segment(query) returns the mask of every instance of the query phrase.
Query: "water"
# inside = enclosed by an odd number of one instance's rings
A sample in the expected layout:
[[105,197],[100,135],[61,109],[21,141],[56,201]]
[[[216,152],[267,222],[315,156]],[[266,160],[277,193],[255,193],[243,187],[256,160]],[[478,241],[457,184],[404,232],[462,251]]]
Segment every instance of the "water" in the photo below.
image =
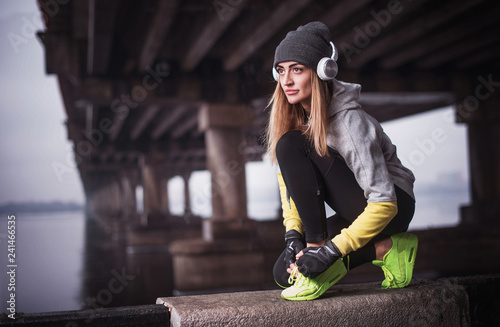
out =
[[[84,234],[85,223],[83,214],[79,212],[64,212],[60,213],[40,214],[22,214],[16,215],[16,261],[17,265],[15,286],[16,310],[20,312],[40,312],[58,310],[70,310],[78,308],[83,270]],[[3,215],[0,221],[1,227],[1,251],[2,255],[0,261],[2,270],[7,269],[7,248],[6,237],[7,215]],[[6,287],[8,283],[7,274],[2,272],[1,286],[1,303],[5,304],[8,299],[8,291]],[[2,312],[6,312],[6,308],[2,304]]]
[[[171,269],[171,259],[166,249],[160,247],[149,253],[131,253],[122,241],[114,240],[99,227],[95,220],[86,218],[83,212],[61,212],[63,213],[20,214],[16,216],[16,259],[18,264],[16,278],[16,312],[42,312],[76,310],[87,308],[108,307],[147,304],[154,304],[157,297],[172,295],[173,281]],[[417,192],[417,209],[410,228],[414,230],[430,228],[456,226],[459,221],[459,205],[469,202],[467,191],[455,191],[436,194]],[[7,271],[7,214],[0,217],[0,240],[1,252],[0,263],[3,270]],[[278,203],[267,201],[248,209],[257,219],[276,214]],[[2,312],[7,312],[6,302],[8,298],[7,286],[9,281],[6,273],[0,273]]]
[[[84,212],[61,212],[40,214],[26,213],[16,215],[16,258],[17,262],[15,287],[16,311],[29,313],[74,310],[131,305],[154,304],[157,297],[172,295],[171,258],[164,250],[155,252],[134,254],[128,252],[122,241],[112,240],[98,225],[93,219],[86,219]],[[0,218],[0,243],[2,255],[0,259],[1,269],[7,271],[7,214]],[[7,273],[2,273],[0,279],[1,285],[0,302],[5,305],[9,298],[8,285],[9,281]],[[2,313],[7,312],[7,306],[2,304]]]

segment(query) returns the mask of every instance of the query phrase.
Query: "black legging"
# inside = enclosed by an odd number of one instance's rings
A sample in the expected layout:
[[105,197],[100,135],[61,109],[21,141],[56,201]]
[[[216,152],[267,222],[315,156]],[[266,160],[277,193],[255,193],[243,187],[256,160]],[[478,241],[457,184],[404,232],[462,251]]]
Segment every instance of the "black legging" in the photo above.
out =
[[[307,243],[313,243],[332,238],[350,225],[365,209],[367,202],[363,192],[356,180],[353,173],[339,154],[329,147],[329,156],[320,157],[314,148],[301,131],[290,131],[283,135],[276,146],[276,154],[282,175],[288,191],[295,204],[304,227],[305,239]],[[374,242],[400,232],[406,231],[414,213],[415,205],[414,199],[395,185],[398,209],[398,213],[379,235],[375,237],[364,247],[350,254],[350,269],[375,259],[375,251]],[[273,272],[276,282],[283,287],[288,287],[288,275],[283,252],[276,262]],[[326,219],[325,202],[335,211],[335,215]]]

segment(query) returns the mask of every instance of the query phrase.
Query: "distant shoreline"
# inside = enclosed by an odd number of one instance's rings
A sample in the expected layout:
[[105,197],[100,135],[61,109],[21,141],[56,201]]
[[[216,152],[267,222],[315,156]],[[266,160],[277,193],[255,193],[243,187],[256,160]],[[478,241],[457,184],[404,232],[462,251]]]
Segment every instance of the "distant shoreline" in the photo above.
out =
[[52,212],[75,211],[79,211],[84,210],[85,206],[81,204],[73,202],[68,202],[54,201],[52,202],[10,202],[0,205],[0,213],[14,214],[23,213],[33,213]]

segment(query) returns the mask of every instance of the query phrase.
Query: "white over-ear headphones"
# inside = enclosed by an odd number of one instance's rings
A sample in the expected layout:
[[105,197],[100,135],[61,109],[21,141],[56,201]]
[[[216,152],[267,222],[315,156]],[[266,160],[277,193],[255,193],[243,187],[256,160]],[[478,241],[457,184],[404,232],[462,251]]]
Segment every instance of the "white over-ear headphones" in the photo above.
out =
[[317,67],[317,71],[318,77],[322,80],[330,80],[334,79],[337,74],[338,70],[337,60],[338,58],[338,54],[334,45],[333,42],[329,42],[332,48],[332,54],[331,58],[323,57],[318,63]]
[[[318,76],[322,80],[331,80],[335,78],[337,74],[338,70],[337,60],[338,58],[338,53],[333,43],[334,42],[330,42],[332,49],[332,53],[331,57],[325,57],[321,59],[318,63],[316,71]],[[273,78],[278,82],[279,80],[279,74],[274,66],[272,70]]]

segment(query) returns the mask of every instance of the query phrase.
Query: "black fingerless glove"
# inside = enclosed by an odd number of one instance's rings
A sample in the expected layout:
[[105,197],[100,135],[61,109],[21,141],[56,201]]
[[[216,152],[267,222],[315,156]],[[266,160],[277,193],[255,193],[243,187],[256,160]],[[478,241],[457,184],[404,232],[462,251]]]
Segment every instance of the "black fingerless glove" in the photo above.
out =
[[303,255],[297,260],[298,270],[305,276],[310,278],[314,278],[326,270],[338,260],[342,255],[341,253],[332,241],[328,240],[322,247],[309,247],[303,250]]
[[301,234],[297,231],[293,229],[285,233],[286,249],[284,260],[286,264],[286,267],[296,262],[296,255],[305,248],[304,240]]

